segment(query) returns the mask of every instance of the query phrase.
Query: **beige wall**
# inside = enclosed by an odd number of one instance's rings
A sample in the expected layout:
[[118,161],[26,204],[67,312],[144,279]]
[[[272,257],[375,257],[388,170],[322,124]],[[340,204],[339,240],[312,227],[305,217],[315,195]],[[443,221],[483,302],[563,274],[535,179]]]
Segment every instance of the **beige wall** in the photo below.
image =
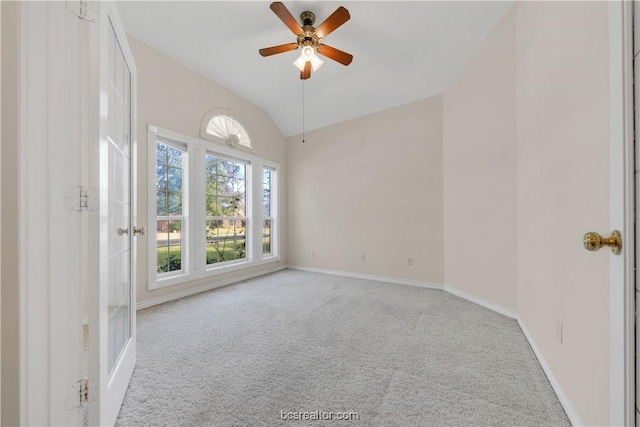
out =
[[517,241],[516,186],[515,37],[515,11],[513,8],[500,22],[475,55],[458,75],[444,94],[443,180],[444,190],[444,280],[446,284],[514,311],[517,311]]
[[[609,256],[605,253],[591,254],[582,249],[581,239],[584,232],[593,229],[606,232],[609,222],[608,8],[606,2],[520,2],[501,22],[444,95],[445,282],[475,295],[515,310],[522,318],[582,421],[589,425],[608,425],[609,418]],[[562,322],[563,342],[559,340],[558,329]]]
[[[148,229],[153,229],[153,225],[147,223],[148,206],[147,197],[148,185],[147,172],[147,125],[151,124],[192,137],[199,137],[201,122],[206,113],[215,108],[230,108],[232,115],[243,124],[251,136],[256,155],[281,164],[280,183],[286,182],[286,147],[284,137],[264,111],[235,94],[187,68],[134,38],[129,36],[129,41],[138,73],[137,87],[138,103],[137,113],[138,169],[137,180],[138,224],[146,224]],[[138,241],[137,300],[139,304],[144,301],[254,272],[266,271],[280,265],[286,265],[286,230],[282,230],[281,241],[281,262],[254,268],[240,272],[226,274],[151,291],[148,290],[147,237]],[[286,186],[282,183],[279,201],[283,224],[286,223]]]
[[[443,283],[442,185],[442,96],[430,98],[307,133],[305,144],[299,135],[288,139],[289,194],[294,195],[288,200],[289,264],[428,282]],[[406,265],[409,257],[413,257],[413,266]],[[362,253],[366,253],[366,262],[361,261]]]
[[[518,227],[518,310],[584,423],[591,425],[608,425],[609,419],[609,255],[605,253],[588,253],[582,247],[582,235],[591,228],[605,233],[609,227],[609,150],[608,7],[606,2],[575,3],[571,2],[524,2],[517,5],[517,75]],[[564,323],[564,343],[560,343],[556,335],[558,321]]]
[[1,300],[2,350],[0,375],[2,392],[1,396],[2,416],[0,424],[8,426],[19,425],[19,372],[20,368],[19,337],[18,224],[18,187],[14,184],[18,181],[19,93],[18,41],[19,27],[19,3],[3,1],[0,5],[2,10],[1,39],[1,75],[2,93],[0,114],[2,123],[1,134],[2,143],[0,147],[2,164],[1,173],[2,210],[0,227],[2,236],[1,243]]

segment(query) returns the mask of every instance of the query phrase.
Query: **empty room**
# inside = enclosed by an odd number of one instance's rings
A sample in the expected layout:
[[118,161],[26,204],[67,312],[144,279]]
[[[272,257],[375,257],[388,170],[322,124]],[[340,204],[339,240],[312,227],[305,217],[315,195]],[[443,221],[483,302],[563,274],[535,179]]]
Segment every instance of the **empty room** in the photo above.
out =
[[262,425],[501,426],[636,425],[635,210],[635,139],[634,60],[640,47],[633,29],[635,1],[490,1],[0,1],[0,239],[0,418],[2,426],[258,426]]

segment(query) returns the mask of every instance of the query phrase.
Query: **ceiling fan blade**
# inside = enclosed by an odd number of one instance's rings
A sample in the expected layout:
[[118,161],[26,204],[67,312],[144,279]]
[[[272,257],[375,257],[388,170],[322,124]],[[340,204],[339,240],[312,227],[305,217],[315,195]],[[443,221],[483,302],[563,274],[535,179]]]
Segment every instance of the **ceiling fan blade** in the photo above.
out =
[[300,79],[305,80],[305,79],[309,79],[311,75],[311,62],[309,61],[308,60],[305,64],[304,69],[300,74]]
[[302,34],[303,30],[299,24],[282,2],[273,2],[270,6],[271,10],[275,13],[290,30],[296,35]]
[[353,59],[353,55],[324,44],[320,44],[317,49],[317,53],[318,53],[340,63],[346,66],[350,64]]
[[316,28],[316,34],[320,39],[325,37],[350,19],[350,15],[347,9],[341,6],[335,11],[323,22]]
[[289,43],[286,44],[264,48],[260,49],[259,52],[263,57],[286,52],[298,49],[297,43]]

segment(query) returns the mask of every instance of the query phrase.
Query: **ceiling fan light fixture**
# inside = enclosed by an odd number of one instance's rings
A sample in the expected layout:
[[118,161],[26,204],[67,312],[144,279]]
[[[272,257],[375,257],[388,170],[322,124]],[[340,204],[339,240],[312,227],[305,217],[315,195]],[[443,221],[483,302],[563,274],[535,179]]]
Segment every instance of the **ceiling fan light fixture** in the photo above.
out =
[[314,55],[311,59],[312,70],[315,72],[316,71],[325,63],[316,55]]
[[315,55],[315,49],[311,46],[304,46],[302,49],[301,53],[301,57],[306,61],[308,61],[312,59]]
[[306,61],[303,57],[302,54],[297,60],[292,63],[302,72],[304,69],[304,68]]
[[301,71],[303,71],[306,62],[310,61],[311,63],[312,69],[315,73],[324,63],[315,53],[315,49],[310,46],[304,46],[302,50],[301,54],[293,64]]
[[300,71],[300,80],[310,79],[312,71],[316,71],[325,63],[317,55],[318,51],[324,56],[346,66],[352,62],[354,56],[319,42],[328,35],[341,26],[350,19],[349,11],[341,5],[318,26],[314,28],[315,16],[311,11],[304,11],[300,16],[302,27],[282,2],[272,2],[270,8],[276,15],[293,33],[296,37],[296,42],[259,49],[259,54],[264,57],[300,49],[301,55],[293,63]]

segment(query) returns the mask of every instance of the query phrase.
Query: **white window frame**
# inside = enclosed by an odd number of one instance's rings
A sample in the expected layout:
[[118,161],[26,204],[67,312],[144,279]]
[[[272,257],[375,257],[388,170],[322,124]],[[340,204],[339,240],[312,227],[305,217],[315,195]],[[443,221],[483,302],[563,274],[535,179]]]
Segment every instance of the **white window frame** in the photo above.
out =
[[[251,185],[246,185],[251,183],[252,168],[251,163],[247,163],[247,161],[222,155],[217,152],[210,150],[206,150],[205,156],[210,155],[220,159],[240,163],[245,165],[245,217],[209,216],[204,214],[205,222],[211,220],[245,220],[245,259],[225,261],[222,263],[206,264],[206,249],[205,252],[205,263],[207,270],[212,270],[227,265],[246,262],[251,259],[252,253],[252,242],[254,238],[253,233],[250,232],[251,228],[251,222],[250,215],[253,203],[252,190]],[[205,186],[206,184],[206,175],[205,177]],[[206,200],[206,191],[204,196]]]
[[[157,241],[150,236],[156,236],[157,230],[157,221],[165,220],[168,221],[181,221],[181,269],[159,274],[157,272],[157,252],[153,250],[156,281],[160,275],[160,280],[164,280],[187,275],[190,271],[189,264],[189,247],[188,243],[190,235],[189,231],[189,214],[191,211],[189,191],[190,178],[189,153],[187,145],[168,138],[158,137],[153,146],[153,151],[150,155],[154,163],[149,165],[154,177],[153,181],[154,195],[153,194],[154,205],[148,207],[151,212],[156,212],[157,191],[155,185],[157,174],[156,170],[157,164],[157,144],[160,143],[178,150],[182,151],[182,169],[183,173],[182,180],[182,216],[161,216],[155,215],[155,221],[149,223],[150,238],[154,243]],[[150,182],[150,190],[152,187]]]
[[[183,225],[183,271],[178,275],[157,275],[157,255],[155,235],[150,234],[148,240],[148,289],[152,290],[239,270],[280,261],[279,242],[278,199],[280,188],[278,184],[280,165],[276,162],[261,158],[251,153],[226,146],[223,140],[216,141],[213,136],[208,140],[184,135],[152,125],[148,125],[148,186],[148,223],[155,231],[156,217],[156,142],[172,142],[178,146],[187,146],[186,155],[188,163],[185,167],[184,179],[188,184],[183,195],[183,207],[187,204],[187,223]],[[205,207],[206,187],[205,158],[206,154],[212,154],[227,159],[239,161],[246,164],[247,186],[246,190],[247,218],[246,230],[247,236],[246,259],[206,265],[206,235],[202,232],[206,227],[206,211]],[[274,171],[272,186],[272,253],[266,256],[262,255],[262,226],[263,222],[262,193],[262,171],[265,167]]]
[[[262,217],[260,224],[261,229],[260,234],[260,252],[262,255],[263,259],[268,259],[277,256],[278,252],[278,248],[277,247],[279,239],[273,237],[278,235],[277,227],[278,227],[278,187],[278,170],[268,165],[263,165],[261,172],[265,170],[271,170],[270,198],[271,216],[267,217],[264,216],[264,212],[262,200],[260,206]],[[271,219],[270,244],[271,254],[262,254],[263,224],[265,219]],[[261,173],[260,185],[261,187],[261,196],[263,191],[263,181]]]
[[[253,145],[250,133],[242,123],[232,116],[230,109],[217,108],[208,112],[203,118],[201,122],[200,137],[205,140],[209,140],[219,144],[223,144],[226,146],[231,146],[238,150],[253,154]],[[243,143],[233,144],[218,136],[209,133],[208,128],[211,121],[218,117],[222,117],[231,120],[234,126],[240,127],[240,132],[245,134],[248,144]]]

